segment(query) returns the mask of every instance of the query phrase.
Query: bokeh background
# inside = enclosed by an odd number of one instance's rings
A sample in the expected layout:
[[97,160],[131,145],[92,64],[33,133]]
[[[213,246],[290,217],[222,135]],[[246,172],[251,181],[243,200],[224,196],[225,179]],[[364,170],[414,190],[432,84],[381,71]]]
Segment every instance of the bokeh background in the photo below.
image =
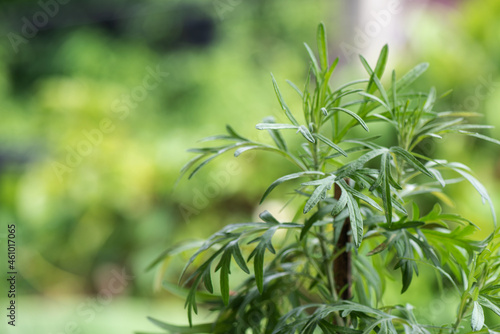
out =
[[[390,43],[390,67],[401,74],[419,62],[430,62],[430,69],[416,84],[423,89],[434,85],[441,94],[452,87],[453,93],[439,103],[440,110],[469,110],[483,114],[482,122],[500,127],[500,2],[495,0],[472,1],[362,0],[337,1],[317,0],[208,0],[88,1],[66,0],[0,1],[0,221],[0,257],[2,272],[6,272],[6,225],[16,223],[18,250],[18,322],[16,328],[7,327],[4,314],[1,326],[8,333],[132,333],[136,331],[161,332],[146,320],[147,315],[178,324],[187,322],[182,300],[158,288],[161,284],[157,271],[144,269],[164,250],[181,240],[205,237],[227,223],[250,220],[265,208],[257,204],[265,187],[284,172],[292,172],[294,167],[265,154],[218,158],[189,182],[185,178],[175,185],[181,168],[192,156],[186,150],[197,145],[199,138],[223,132],[227,123],[248,137],[259,138],[253,125],[269,115],[282,118],[272,87],[269,73],[273,71],[292,110],[299,111],[300,104],[285,83],[286,78],[302,86],[307,72],[307,55],[302,42],[315,46],[315,31],[320,20],[326,24],[331,55],[341,58],[332,86],[365,76],[357,54],[362,53],[373,64],[382,45]],[[452,137],[426,145],[431,154],[470,165],[500,208],[500,148],[471,138]],[[455,310],[448,305],[455,297],[440,294],[430,272],[424,271],[407,293],[399,297],[400,283],[396,280],[387,300],[421,307],[420,316],[437,325],[451,320]],[[442,203],[445,208],[465,215],[481,227],[477,237],[485,237],[492,229],[491,213],[469,185],[460,183],[448,189],[456,203]],[[6,281],[2,278],[1,309],[6,305]],[[271,201],[267,206],[277,214],[283,203]],[[499,139],[497,129],[485,133]]]

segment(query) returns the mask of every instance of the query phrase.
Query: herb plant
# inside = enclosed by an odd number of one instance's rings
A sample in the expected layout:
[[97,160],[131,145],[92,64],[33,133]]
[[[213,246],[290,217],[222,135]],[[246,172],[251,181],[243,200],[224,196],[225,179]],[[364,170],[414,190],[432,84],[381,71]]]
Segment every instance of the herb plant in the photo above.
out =
[[[189,326],[175,326],[151,318],[155,324],[171,333],[454,333],[462,330],[494,334],[500,327],[487,328],[483,310],[488,309],[500,316],[500,240],[498,229],[483,241],[473,240],[472,235],[477,228],[472,221],[455,214],[444,213],[438,202],[446,195],[441,191],[449,184],[466,180],[488,202],[495,220],[493,205],[484,187],[472,174],[467,166],[430,157],[421,148],[422,143],[450,133],[471,136],[499,144],[500,142],[474,131],[490,127],[470,123],[468,119],[479,115],[468,112],[436,111],[434,105],[439,98],[434,87],[427,92],[411,91],[412,84],[429,66],[421,63],[400,78],[393,70],[386,85],[381,82],[388,55],[388,47],[384,46],[374,67],[359,56],[368,78],[345,83],[335,90],[329,84],[339,58],[329,65],[324,25],[320,24],[317,32],[318,58],[306,44],[310,60],[309,74],[303,90],[290,83],[301,97],[303,113],[300,118],[286,105],[274,76],[272,81],[279,104],[287,119],[286,123],[277,123],[270,116],[256,126],[257,130],[267,131],[274,144],[261,143],[245,138],[228,125],[227,134],[211,137],[206,141],[223,142],[222,146],[205,147],[193,150],[198,155],[183,168],[182,173],[190,172],[189,179],[214,158],[233,150],[236,157],[251,149],[273,152],[295,165],[297,172],[277,178],[262,195],[263,202],[276,187],[293,180],[302,180],[294,192],[298,212],[293,222],[280,222],[268,211],[260,213],[261,222],[229,224],[202,243],[188,243],[167,250],[152,265],[156,265],[172,255],[198,247],[184,267],[180,287],[165,281],[166,289],[185,296]],[[411,305],[385,305],[384,294],[392,269],[401,272],[402,294],[408,289],[422,266],[434,267],[437,278],[457,293],[456,321],[439,327],[420,323]],[[199,303],[209,305],[216,315],[214,322],[191,325]],[[369,125],[375,122],[387,123],[394,131],[381,134],[369,134]],[[248,276],[236,289],[230,290],[231,272],[239,269]],[[416,200],[434,195],[435,205],[431,212],[423,213]],[[282,133],[290,130],[296,131],[302,142],[299,147],[290,147]],[[394,136],[394,145],[387,147],[379,143],[382,136]],[[286,232],[278,241],[272,239],[280,229]],[[214,288],[214,278],[219,288]]]

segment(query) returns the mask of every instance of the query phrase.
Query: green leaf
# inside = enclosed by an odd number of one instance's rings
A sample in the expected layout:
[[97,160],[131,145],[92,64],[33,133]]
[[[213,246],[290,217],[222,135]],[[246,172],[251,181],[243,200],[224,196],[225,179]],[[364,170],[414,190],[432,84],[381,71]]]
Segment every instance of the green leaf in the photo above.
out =
[[346,191],[342,191],[339,198],[332,209],[331,214],[331,215],[335,217],[336,216],[344,209],[347,204],[348,199]]
[[372,75],[371,79],[379,91],[386,105],[388,106],[390,105],[388,97],[386,92],[378,77],[375,73],[371,73],[371,69],[368,63],[364,57],[360,56],[361,61],[366,70]]
[[333,206],[332,204],[328,204],[328,205],[323,206],[306,220],[303,227],[301,231],[300,238],[298,239],[302,240],[313,225],[314,224],[322,221],[322,218],[326,215],[331,211]]
[[[268,132],[278,148],[286,152],[288,149],[286,143],[286,142],[279,131],[280,130],[273,129],[269,129]],[[275,123],[275,121],[273,117],[267,117],[262,121],[265,123]]]
[[480,304],[476,301],[474,301],[474,303],[471,320],[471,324],[472,330],[477,331],[481,330],[483,328],[484,324],[484,315],[483,310]]
[[418,206],[415,202],[412,202],[412,219],[413,221],[417,221],[420,217],[420,210]]
[[379,98],[371,94],[364,92],[359,92],[358,94],[367,98],[378,103],[384,107],[387,111],[391,111],[391,109],[388,104],[387,104]]
[[335,90],[335,92],[339,92],[343,90],[345,88],[358,84],[362,83],[369,82],[369,79],[358,79],[360,80],[355,80],[347,83],[339,87]]
[[304,96],[303,92],[292,82],[290,80],[286,80],[287,83],[298,93],[301,98],[305,97]]
[[282,183],[286,181],[303,177],[318,175],[325,175],[324,173],[317,171],[303,171],[305,172],[300,172],[287,175],[279,178],[272,183],[267,189],[263,195],[260,201],[261,204],[267,196],[271,193],[273,189]]
[[389,151],[385,148],[380,149],[374,149],[366,153],[357,159],[345,165],[338,170],[337,177],[341,178],[349,176],[357,170],[362,168],[367,162]]
[[229,301],[229,279],[231,260],[231,252],[226,250],[223,254],[215,270],[216,272],[220,269],[221,270],[220,275],[220,286],[222,298],[225,305],[228,305]]
[[259,241],[259,243],[249,256],[247,262],[254,258],[254,268],[256,284],[259,291],[261,295],[263,292],[264,270],[264,257],[266,249],[272,253],[276,253],[272,245],[272,238],[279,226],[275,226],[269,228],[262,236],[249,242],[249,244],[254,242]]
[[391,83],[393,84],[391,85],[392,101],[392,106],[395,111],[396,112],[398,104],[397,101],[396,81],[396,73],[394,69],[392,72]]
[[319,133],[315,133],[314,136],[315,137],[329,146],[334,149],[338,152],[346,157],[347,157],[347,153],[341,148],[337,145],[335,144],[329,139]]
[[339,92],[333,93],[336,95],[332,95],[330,99],[327,100],[327,106],[331,106],[332,105],[339,100],[346,96],[358,93],[364,91],[361,89],[351,89],[353,90],[348,90],[344,92],[337,91]]
[[[320,183],[313,192],[308,200],[305,205],[303,212],[304,214],[310,211],[319,201],[323,200],[326,196],[327,191],[331,189],[332,186],[335,181],[336,177],[334,174],[323,179],[316,181]],[[305,183],[302,185],[311,185],[306,183]]]
[[317,41],[319,53],[319,57],[322,70],[326,70],[328,67],[328,56],[327,43],[326,36],[325,27],[323,23],[318,24],[317,35]]
[[287,129],[296,129],[299,127],[294,125],[288,124],[268,123],[259,123],[257,124],[256,125],[256,129],[261,130],[268,130]]
[[[463,176],[473,186],[483,199],[483,202],[486,201],[489,203],[494,222],[496,228],[496,218],[495,209],[492,201],[485,187],[476,179],[473,176],[461,169],[452,167],[452,169]],[[448,164],[449,167],[452,164]]]
[[349,218],[352,232],[353,240],[356,247],[360,246],[363,236],[363,219],[359,207],[358,203],[356,201],[350,193],[346,191],[347,193],[347,204],[350,220]]
[[235,240],[230,243],[228,247],[228,251],[230,251],[235,261],[238,265],[245,273],[250,274],[250,272],[247,266],[242,254],[239,246],[237,240]]
[[401,267],[402,279],[402,287],[401,294],[407,291],[407,290],[411,284],[412,279],[413,275],[413,264],[411,261],[407,260],[400,260],[400,264],[399,267]]
[[419,161],[409,152],[402,148],[397,146],[394,146],[390,148],[390,151],[395,153],[412,165],[414,167],[420,171],[424,174],[434,179],[434,175]]
[[[374,84],[374,76],[381,78],[384,72],[387,61],[388,55],[388,45],[386,44],[381,50],[374,71],[371,71],[371,68],[368,66],[367,70],[371,77],[366,90],[369,94],[373,93],[375,91],[376,87]],[[366,61],[362,64],[364,65],[368,65]]]
[[498,315],[499,317],[500,315],[500,306],[498,305],[496,305],[492,302],[486,297],[481,295],[479,295],[478,300],[479,303],[483,306],[488,308]]
[[416,66],[408,72],[401,78],[396,82],[396,89],[397,91],[401,91],[403,90],[411,84],[419,77],[428,69],[429,65],[428,63],[421,63]]
[[213,287],[210,270],[207,270],[203,275],[203,279],[205,288],[211,293],[213,293]]
[[293,124],[297,126],[299,125],[298,123],[292,114],[290,110],[286,104],[282,96],[276,81],[272,73],[271,74],[274,89],[282,110],[284,110],[287,117],[292,123]]
[[237,138],[243,140],[243,141],[247,141],[249,140],[245,138],[238,134],[230,125],[226,125],[226,130],[230,136],[234,137],[232,138]]
[[352,111],[345,108],[337,107],[331,107],[333,108],[329,108],[329,111],[337,110],[346,113],[358,121],[358,122],[368,133],[369,129],[368,127],[361,117]]
[[339,58],[337,57],[330,66],[330,67],[325,75],[324,81],[323,83],[325,91],[328,84],[330,79],[339,61]]
[[430,91],[426,101],[423,108],[423,112],[427,113],[432,111],[432,109],[436,100],[436,91],[434,87],[432,87]]
[[314,138],[308,129],[303,125],[301,125],[300,127],[299,125],[298,132],[299,132],[303,135],[305,139],[312,143],[315,143],[315,139]]
[[275,224],[280,224],[280,222],[273,216],[272,215],[269,211],[266,210],[259,214],[259,217],[264,221],[268,223]]
[[196,167],[191,173],[188,178],[189,179],[190,179],[203,167],[211,161],[222,154],[232,149],[243,145],[247,145],[246,141],[243,143],[239,143],[232,145],[224,147],[219,150],[210,157],[205,160]]
[[168,331],[175,333],[188,334],[193,333],[191,334],[213,333],[213,323],[202,324],[190,326],[178,326],[165,323],[150,317],[147,319],[157,326]]
[[372,199],[366,195],[356,190],[351,187],[343,180],[341,180],[339,186],[353,195],[353,196],[357,197],[362,200],[369,204],[376,209],[380,211],[384,210]]
[[382,155],[381,166],[381,176],[382,184],[382,197],[385,211],[386,221],[389,226],[392,224],[392,200],[390,184],[390,175],[391,171],[390,162],[390,155],[391,154],[387,153]]
[[500,145],[500,141],[484,135],[477,133],[470,132],[461,130],[459,130],[459,133],[474,137],[488,141],[498,145]]
[[409,221],[405,222],[393,222],[392,225],[386,224],[379,224],[379,226],[387,229],[391,231],[394,231],[402,229],[414,228],[423,226],[426,223],[419,221]]
[[252,145],[254,146],[249,146],[238,148],[234,153],[234,157],[237,157],[246,151],[262,148],[262,146],[260,145]]
[[306,42],[304,45],[307,51],[309,56],[312,63],[313,69],[315,76],[318,80],[320,79],[320,75],[321,71],[316,58],[313,52]]
[[363,332],[359,330],[347,328],[348,327],[343,327],[329,323],[329,322],[322,319],[318,324],[321,329],[326,333],[337,334],[339,333],[344,334],[362,334]]

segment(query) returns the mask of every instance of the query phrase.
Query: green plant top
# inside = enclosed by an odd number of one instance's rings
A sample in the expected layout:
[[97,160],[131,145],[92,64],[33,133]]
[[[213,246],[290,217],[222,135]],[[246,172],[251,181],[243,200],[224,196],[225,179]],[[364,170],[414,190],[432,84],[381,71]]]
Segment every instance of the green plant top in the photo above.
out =
[[[466,327],[478,333],[494,333],[494,326],[488,329],[483,312],[485,307],[500,316],[500,240],[497,229],[486,240],[476,241],[470,237],[476,228],[473,222],[456,214],[444,213],[438,203],[430,212],[423,214],[414,200],[422,196],[445,196],[442,192],[446,185],[467,180],[489,205],[495,222],[494,208],[485,188],[464,164],[428,157],[418,144],[452,133],[476,137],[496,144],[500,142],[477,132],[490,126],[469,123],[476,113],[435,110],[435,102],[447,94],[439,96],[434,88],[426,92],[411,90],[412,84],[429,66],[424,62],[400,77],[392,70],[385,86],[381,81],[386,67],[388,47],[384,45],[374,68],[360,55],[367,78],[346,83],[335,89],[330,87],[330,80],[338,62],[338,57],[330,65],[324,25],[320,24],[317,32],[318,56],[306,45],[310,60],[309,74],[302,90],[288,82],[302,100],[301,117],[287,106],[273,75],[272,85],[287,122],[279,123],[269,116],[255,127],[269,134],[272,144],[257,142],[243,137],[228,125],[226,134],[205,139],[225,144],[190,150],[198,155],[182,169],[190,178],[208,163],[222,154],[233,150],[236,157],[250,150],[261,150],[273,152],[294,164],[296,172],[279,177],[263,193],[263,202],[276,187],[288,181],[301,180],[295,192],[298,213],[292,222],[280,222],[268,211],[261,212],[262,222],[229,224],[203,242],[188,243],[167,250],[155,261],[154,265],[177,253],[198,248],[185,265],[181,287],[165,282],[166,288],[185,297],[190,327],[175,326],[151,319],[154,323],[172,333],[453,333]],[[410,305],[385,305],[383,297],[392,270],[401,271],[402,293],[410,287],[413,278],[422,265],[434,267],[438,281],[446,280],[458,299],[456,322],[437,326],[421,324]],[[395,146],[384,146],[379,143],[380,134],[369,133],[371,124],[377,122],[385,123],[393,129]],[[197,312],[198,303],[208,304],[217,315],[215,321],[192,326],[192,314]],[[302,144],[292,147],[282,134],[291,130],[299,136]],[[236,284],[229,279],[233,270],[241,270],[247,277]],[[280,229],[284,231],[278,241],[272,239]],[[218,281],[217,287],[212,283],[215,276]]]

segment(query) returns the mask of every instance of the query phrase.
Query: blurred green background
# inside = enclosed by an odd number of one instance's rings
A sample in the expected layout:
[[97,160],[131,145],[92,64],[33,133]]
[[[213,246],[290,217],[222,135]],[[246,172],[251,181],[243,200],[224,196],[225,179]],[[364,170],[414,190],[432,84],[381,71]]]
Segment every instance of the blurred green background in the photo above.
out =
[[[258,139],[254,125],[270,114],[282,120],[269,75],[272,70],[291,108],[299,113],[300,103],[284,80],[289,79],[301,87],[307,72],[307,57],[302,41],[315,46],[315,28],[321,20],[327,25],[331,56],[340,56],[340,66],[332,81],[333,87],[364,75],[356,54],[363,53],[372,64],[383,44],[390,43],[390,64],[400,74],[422,61],[431,63],[428,71],[418,82],[420,89],[435,86],[440,94],[452,88],[454,92],[439,104],[440,110],[470,110],[485,114],[481,122],[500,127],[500,4],[497,0],[471,1],[397,1],[258,0],[110,1],[44,0],[40,1],[0,1],[0,203],[2,272],[7,272],[7,224],[17,224],[18,315],[16,328],[7,327],[4,314],[1,326],[9,333],[131,333],[135,331],[160,331],[147,321],[146,315],[179,324],[187,322],[182,300],[158,289],[161,282],[155,270],[144,270],[162,251],[180,240],[206,237],[226,223],[250,220],[267,207],[277,214],[283,203],[272,201],[264,208],[257,203],[265,187],[284,172],[294,172],[293,166],[265,154],[218,158],[192,180],[183,179],[175,186],[182,165],[192,157],[186,150],[197,145],[198,139],[223,132],[228,123],[244,135]],[[425,146],[433,155],[470,165],[500,208],[500,164],[498,147],[474,139],[451,137]],[[431,274],[424,271],[415,284],[400,298],[398,280],[388,295],[388,301],[423,307],[417,314],[432,323],[441,324],[451,320],[453,296],[440,295]],[[447,191],[455,200],[454,207],[443,205],[468,217],[481,227],[478,238],[486,236],[492,229],[491,215],[468,184],[460,183]],[[6,281],[2,279],[1,310],[6,304]],[[500,139],[495,129],[487,134]]]

